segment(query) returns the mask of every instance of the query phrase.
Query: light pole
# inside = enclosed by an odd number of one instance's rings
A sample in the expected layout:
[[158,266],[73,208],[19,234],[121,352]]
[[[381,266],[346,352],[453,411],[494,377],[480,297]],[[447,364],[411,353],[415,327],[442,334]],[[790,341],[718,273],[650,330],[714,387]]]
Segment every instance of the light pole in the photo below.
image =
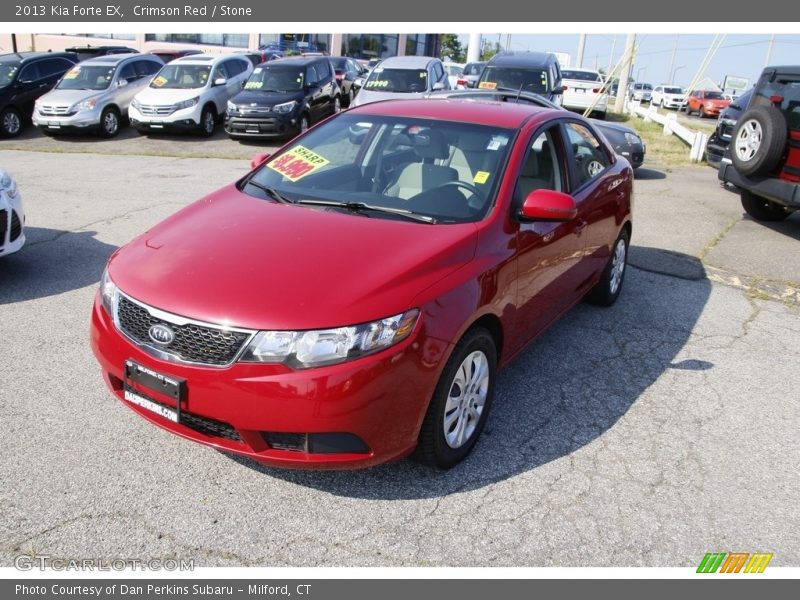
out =
[[670,84],[673,84],[674,82],[675,73],[679,70],[686,67],[684,66],[686,65],[682,65],[674,68],[671,73],[669,81]]

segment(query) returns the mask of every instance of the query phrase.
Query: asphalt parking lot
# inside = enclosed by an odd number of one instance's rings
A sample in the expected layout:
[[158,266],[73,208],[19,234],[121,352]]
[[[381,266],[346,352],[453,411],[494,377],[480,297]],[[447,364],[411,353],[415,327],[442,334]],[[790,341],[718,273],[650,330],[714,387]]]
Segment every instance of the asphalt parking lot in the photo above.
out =
[[[632,260],[620,301],[610,310],[580,304],[502,372],[487,430],[469,460],[444,474],[404,461],[365,471],[328,473],[282,471],[231,458],[159,430],[123,406],[106,389],[88,345],[89,310],[105,260],[119,246],[184,205],[248,171],[247,157],[264,149],[216,138],[216,142],[153,140],[123,133],[118,154],[84,139],[56,141],[59,145],[80,144],[80,150],[60,149],[32,133],[27,151],[22,141],[0,147],[0,164],[14,175],[26,202],[28,245],[18,254],[0,259],[0,402],[7,438],[0,448],[0,566],[11,566],[16,555],[27,553],[57,557],[192,558],[201,566],[696,566],[707,551],[773,552],[772,566],[800,566],[800,449],[798,445],[800,368],[800,260],[800,214],[768,227],[744,217],[736,195],[718,185],[713,169],[698,167],[667,170],[649,162],[637,173]],[[138,145],[160,143],[168,156],[148,156]],[[236,158],[190,158],[190,154]]]

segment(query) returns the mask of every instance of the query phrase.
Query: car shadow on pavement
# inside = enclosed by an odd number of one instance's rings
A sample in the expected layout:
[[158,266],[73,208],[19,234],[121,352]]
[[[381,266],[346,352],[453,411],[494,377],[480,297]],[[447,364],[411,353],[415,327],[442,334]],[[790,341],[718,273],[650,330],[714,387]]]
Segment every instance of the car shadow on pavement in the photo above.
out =
[[25,227],[26,243],[19,252],[0,258],[0,305],[9,304],[61,294],[99,282],[105,263],[117,247],[97,240],[94,231],[72,232],[47,228]]
[[710,295],[711,285],[707,277],[693,280],[629,268],[626,278],[626,286],[617,304],[608,310],[580,303],[520,355],[498,377],[495,400],[486,429],[469,458],[448,472],[436,471],[408,459],[361,471],[297,471],[274,469],[244,458],[229,456],[233,460],[264,475],[346,497],[387,500],[433,498],[479,488],[529,472],[552,461],[567,457],[604,436],[659,377],[672,368],[677,372],[713,369],[713,364],[687,357],[676,358],[688,341]]
[[667,176],[664,172],[649,168],[640,167],[634,171],[634,180],[661,180],[666,178]]

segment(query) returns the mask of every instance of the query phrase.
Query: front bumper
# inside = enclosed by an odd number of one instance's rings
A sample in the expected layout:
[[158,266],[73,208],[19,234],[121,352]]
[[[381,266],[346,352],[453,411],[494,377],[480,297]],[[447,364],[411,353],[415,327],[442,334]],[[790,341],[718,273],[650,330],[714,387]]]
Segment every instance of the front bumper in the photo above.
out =
[[[96,296],[91,323],[91,346],[112,392],[130,408],[153,423],[187,439],[274,466],[296,468],[337,469],[368,467],[408,455],[415,447],[420,426],[445,360],[450,351],[449,344],[424,336],[424,323],[421,318],[415,331],[398,345],[379,353],[346,363],[304,370],[293,370],[283,365],[237,363],[221,368],[167,362],[145,352],[119,332]],[[124,365],[128,359],[162,374],[186,380],[187,397],[180,407],[185,419],[176,423],[152,411],[124,400]],[[313,451],[308,444],[292,449],[285,449],[285,440],[309,434],[343,434],[360,439],[367,448],[359,452]],[[135,389],[161,405],[176,409],[175,400],[148,389]]]
[[295,112],[289,113],[272,113],[268,116],[230,115],[226,114],[224,128],[230,137],[238,138],[284,137],[299,134],[299,126]]
[[663,97],[661,101],[661,107],[668,109],[676,109],[681,110],[686,106],[686,102],[681,100],[666,98],[668,97]]
[[730,183],[740,188],[745,189],[759,196],[793,210],[800,210],[800,184],[790,182],[774,177],[762,177],[750,178],[740,174],[729,160],[723,160],[720,165],[717,178],[724,183]]
[[64,132],[81,132],[92,131],[98,129],[100,125],[101,110],[95,108],[90,110],[80,111],[72,115],[42,115],[38,111],[34,111],[32,118],[33,125],[46,132],[51,132],[55,133]]
[[201,111],[196,106],[175,111],[168,115],[164,116],[154,116],[144,115],[138,110],[131,105],[128,111],[130,123],[138,132],[184,132],[195,131],[200,127]]
[[22,204],[18,195],[14,200],[7,197],[4,192],[0,192],[0,256],[8,255],[19,251],[24,245],[26,240],[24,230],[24,224],[25,218],[22,208]]

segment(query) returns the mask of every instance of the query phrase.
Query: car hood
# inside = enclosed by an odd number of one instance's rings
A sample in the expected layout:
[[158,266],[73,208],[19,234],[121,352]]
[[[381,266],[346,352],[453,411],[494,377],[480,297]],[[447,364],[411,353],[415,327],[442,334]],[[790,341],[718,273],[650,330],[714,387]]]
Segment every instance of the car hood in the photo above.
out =
[[172,104],[200,96],[204,92],[205,88],[180,89],[171,89],[163,88],[157,89],[148,87],[136,94],[135,99],[143,104],[154,105],[161,105]]
[[255,329],[313,329],[356,324],[398,314],[414,306],[415,296],[471,260],[476,248],[477,230],[475,224],[433,225],[349,214],[314,207],[280,204],[248,196],[230,185],[188,206],[119,250],[109,262],[109,277],[128,295],[162,310],[203,321]]
[[429,93],[428,91],[408,93],[392,92],[382,92],[366,90],[362,88],[358,93],[355,99],[354,105],[358,106],[383,100],[396,99],[415,99],[424,98]]
[[302,91],[279,92],[255,91],[247,90],[237,94],[232,98],[231,102],[237,105],[248,106],[267,106],[271,107],[276,105],[294,100],[300,102],[304,99],[304,95]]
[[54,89],[40,97],[39,103],[63,106],[71,106],[78,102],[101,96],[107,92],[107,90],[86,90]]

